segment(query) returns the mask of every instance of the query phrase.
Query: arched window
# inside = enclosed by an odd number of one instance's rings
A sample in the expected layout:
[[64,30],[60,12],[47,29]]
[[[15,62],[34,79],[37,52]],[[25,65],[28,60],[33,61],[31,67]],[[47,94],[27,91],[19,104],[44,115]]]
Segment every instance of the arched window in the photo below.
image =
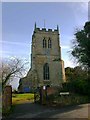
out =
[[52,47],[51,40],[49,37],[48,44],[48,48],[51,48]]
[[50,76],[49,75],[49,67],[48,63],[45,63],[43,67],[43,79],[45,80],[49,80]]
[[44,37],[43,42],[43,48],[46,48],[46,41]]

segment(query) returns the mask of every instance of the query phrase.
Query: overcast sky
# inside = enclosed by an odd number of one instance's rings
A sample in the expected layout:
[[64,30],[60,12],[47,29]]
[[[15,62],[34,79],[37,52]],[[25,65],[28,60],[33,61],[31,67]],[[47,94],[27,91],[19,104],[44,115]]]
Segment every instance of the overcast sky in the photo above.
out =
[[[54,3],[52,2],[48,3],[44,2],[42,3],[36,2],[32,3],[30,2],[22,3],[24,2],[18,3],[20,2],[15,2],[11,3],[7,2],[8,3],[2,3],[2,39],[0,42],[1,45],[2,43],[3,57],[3,58],[14,57],[14,56],[22,58],[26,58],[30,63],[31,44],[31,40],[35,22],[36,22],[37,26],[37,27],[42,28],[44,27],[44,19],[45,21],[45,25],[46,29],[55,29],[59,24],[60,39],[62,55],[62,59],[64,60],[65,67],[69,67],[67,66],[73,67],[76,65],[71,58],[72,58],[69,52],[71,48],[71,41],[74,37],[73,35],[75,32],[76,28],[83,28],[83,27],[85,23],[88,19],[88,3],[84,2],[85,3],[79,2],[58,2]],[[1,52],[0,50],[0,54],[1,56]]]

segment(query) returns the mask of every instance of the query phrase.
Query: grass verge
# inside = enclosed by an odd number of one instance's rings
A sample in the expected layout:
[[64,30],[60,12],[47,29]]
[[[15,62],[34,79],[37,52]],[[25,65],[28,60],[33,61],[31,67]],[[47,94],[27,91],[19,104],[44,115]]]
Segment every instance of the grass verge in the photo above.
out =
[[30,93],[26,93],[24,94],[12,94],[12,103],[13,105],[18,104],[29,102],[34,102],[34,94]]

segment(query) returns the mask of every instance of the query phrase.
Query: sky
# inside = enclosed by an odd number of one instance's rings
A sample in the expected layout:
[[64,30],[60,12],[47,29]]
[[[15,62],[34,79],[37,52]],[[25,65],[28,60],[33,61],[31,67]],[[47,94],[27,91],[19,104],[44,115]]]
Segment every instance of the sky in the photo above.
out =
[[76,30],[76,28],[82,29],[86,21],[88,21],[88,3],[86,2],[41,2],[17,2],[3,2],[2,5],[2,40],[0,40],[0,45],[2,45],[2,49],[0,52],[0,56],[2,56],[4,58],[17,57],[23,59],[27,59],[28,62],[29,60],[29,69],[30,67],[30,63],[31,57],[30,59],[31,49],[31,44],[35,21],[37,25],[37,27],[42,28],[44,27],[44,20],[46,29],[56,29],[58,24],[59,27],[61,52],[62,58],[64,61],[64,66],[67,67],[73,67],[77,65],[73,59],[72,58],[69,51],[71,50],[72,46],[71,42],[74,38],[74,34]]

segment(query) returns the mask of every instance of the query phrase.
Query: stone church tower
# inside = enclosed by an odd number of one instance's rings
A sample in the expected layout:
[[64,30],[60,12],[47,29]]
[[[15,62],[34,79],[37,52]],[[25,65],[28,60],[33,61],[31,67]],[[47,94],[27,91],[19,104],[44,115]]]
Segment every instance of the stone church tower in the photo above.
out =
[[32,37],[31,55],[31,68],[28,73],[26,77],[21,79],[20,80],[19,91],[29,91],[29,89],[38,88],[36,87],[45,86],[60,86],[61,84],[61,83],[65,82],[65,78],[64,63],[62,59],[61,58],[61,50],[59,36],[59,29],[57,25],[57,29],[52,30],[52,29],[45,30],[47,29],[45,28],[41,28],[43,29],[37,28],[36,24],[35,22],[35,26],[34,31]]

